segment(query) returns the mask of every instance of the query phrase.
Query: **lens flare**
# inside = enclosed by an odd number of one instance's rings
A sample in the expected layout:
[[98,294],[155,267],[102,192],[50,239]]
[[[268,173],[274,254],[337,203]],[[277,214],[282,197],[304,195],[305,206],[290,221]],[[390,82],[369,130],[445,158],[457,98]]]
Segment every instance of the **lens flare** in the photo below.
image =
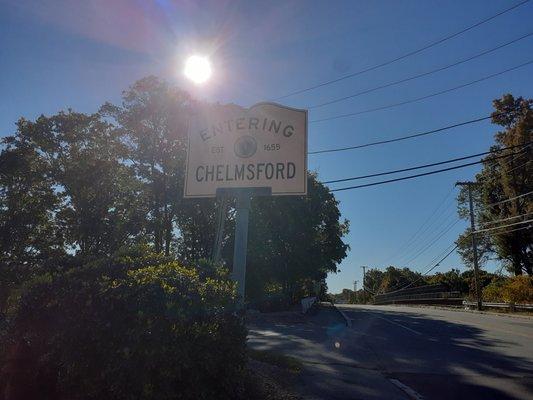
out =
[[183,70],[185,76],[196,84],[200,84],[204,83],[211,77],[212,73],[211,63],[207,57],[197,55],[193,55],[188,57],[185,63],[184,72]]

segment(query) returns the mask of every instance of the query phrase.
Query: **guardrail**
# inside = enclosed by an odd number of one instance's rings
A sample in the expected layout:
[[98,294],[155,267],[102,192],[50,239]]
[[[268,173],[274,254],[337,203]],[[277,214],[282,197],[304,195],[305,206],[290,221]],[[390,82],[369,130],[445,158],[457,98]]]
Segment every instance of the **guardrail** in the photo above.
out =
[[[508,303],[488,302],[483,302],[482,305],[483,308],[501,308],[508,309],[512,311],[517,310],[523,310],[527,311],[529,310],[533,311],[533,304],[520,304]],[[477,303],[476,302],[464,300],[463,304],[465,308],[476,307]]]
[[418,303],[428,304],[432,302],[438,303],[447,302],[460,303],[463,299],[458,291],[446,291],[448,292],[426,293],[409,294],[377,295],[374,299],[374,304],[378,305],[381,304],[387,304]]

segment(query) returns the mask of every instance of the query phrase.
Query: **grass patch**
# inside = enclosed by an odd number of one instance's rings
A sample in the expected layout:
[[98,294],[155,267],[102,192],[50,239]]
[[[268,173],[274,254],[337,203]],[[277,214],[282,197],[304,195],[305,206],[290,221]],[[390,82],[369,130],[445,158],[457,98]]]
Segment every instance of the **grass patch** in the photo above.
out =
[[287,369],[292,372],[297,373],[301,371],[303,365],[301,361],[293,357],[272,351],[264,350],[258,350],[248,349],[248,354],[251,359],[261,362],[277,366],[283,368]]

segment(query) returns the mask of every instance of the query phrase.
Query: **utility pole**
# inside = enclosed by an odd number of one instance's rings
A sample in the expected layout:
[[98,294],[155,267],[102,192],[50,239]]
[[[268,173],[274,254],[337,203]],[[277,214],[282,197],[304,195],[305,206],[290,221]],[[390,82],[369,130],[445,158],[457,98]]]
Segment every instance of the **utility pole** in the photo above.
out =
[[355,280],[354,281],[354,299],[356,303],[357,301],[357,282],[359,281]]
[[365,280],[366,270],[367,266],[361,266],[361,267],[363,270],[363,278],[362,282],[363,288],[363,302],[367,303],[366,302],[365,296],[366,290],[366,284]]
[[472,191],[472,187],[477,184],[474,182],[457,182],[455,186],[467,186],[468,190],[470,215],[471,233],[472,248],[473,252],[474,271],[475,289],[476,293],[477,309],[480,310],[482,309],[482,304],[480,284],[479,271],[477,249],[477,244],[475,232],[476,228],[475,229],[474,211],[473,206]]

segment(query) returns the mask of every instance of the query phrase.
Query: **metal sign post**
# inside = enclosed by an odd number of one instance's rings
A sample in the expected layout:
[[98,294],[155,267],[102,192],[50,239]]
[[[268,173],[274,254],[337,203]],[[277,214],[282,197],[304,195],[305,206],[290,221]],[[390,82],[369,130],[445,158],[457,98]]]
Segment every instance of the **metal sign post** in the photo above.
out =
[[233,267],[232,278],[236,281],[240,304],[244,305],[246,269],[247,247],[249,216],[251,200],[252,196],[271,196],[271,188],[265,187],[257,188],[221,188],[217,189],[217,197],[225,197],[234,196],[236,199],[236,212],[235,235],[233,259]]

